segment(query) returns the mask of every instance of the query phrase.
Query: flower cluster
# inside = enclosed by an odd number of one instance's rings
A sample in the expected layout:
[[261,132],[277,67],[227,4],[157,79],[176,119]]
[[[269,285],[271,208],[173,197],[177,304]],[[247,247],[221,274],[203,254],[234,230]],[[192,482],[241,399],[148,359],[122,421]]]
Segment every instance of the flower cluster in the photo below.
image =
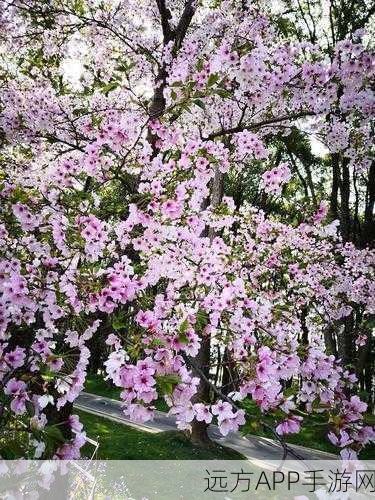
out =
[[277,195],[281,194],[282,186],[286,183],[291,179],[291,172],[288,163],[281,163],[276,167],[263,173],[261,185],[265,192],[272,194]]
[[[227,182],[235,175],[251,177],[257,189],[279,196],[295,169],[275,153],[275,145],[297,127],[299,118],[314,116],[313,131],[357,173],[367,170],[370,159],[370,118],[374,113],[370,78],[374,70],[371,56],[360,43],[338,43],[328,61],[324,51],[303,42],[289,43],[277,35],[272,23],[254,4],[245,17],[235,2],[226,1],[203,7],[193,4],[200,13],[181,39],[162,40],[163,29],[156,29],[154,4],[125,1],[120,5],[62,2],[67,11],[48,6],[48,41],[36,28],[33,0],[22,9],[16,1],[4,9],[4,68],[0,124],[4,139],[0,191],[0,391],[0,426],[7,431],[20,421],[29,435],[22,455],[49,458],[78,458],[86,434],[70,407],[84,387],[93,342],[102,342],[106,374],[121,391],[124,414],[142,423],[153,418],[156,399],[163,398],[180,429],[189,430],[197,423],[216,423],[224,436],[246,424],[249,400],[257,406],[260,417],[271,416],[275,436],[298,432],[304,424],[300,414],[317,412],[330,422],[329,438],[344,456],[353,455],[374,439],[374,430],[362,423],[366,405],[355,393],[357,380],[335,353],[335,340],[350,321],[360,317],[361,324],[352,333],[353,354],[358,357],[371,338],[367,322],[375,312],[374,251],[343,243],[336,235],[336,222],[326,225],[327,208],[324,200],[311,219],[311,206],[303,222],[285,223],[229,193]],[[78,88],[61,78],[61,68],[76,34],[87,48]],[[44,54],[48,71],[41,72],[34,53]],[[154,61],[162,61],[156,83]],[[25,38],[33,41],[31,54]]]

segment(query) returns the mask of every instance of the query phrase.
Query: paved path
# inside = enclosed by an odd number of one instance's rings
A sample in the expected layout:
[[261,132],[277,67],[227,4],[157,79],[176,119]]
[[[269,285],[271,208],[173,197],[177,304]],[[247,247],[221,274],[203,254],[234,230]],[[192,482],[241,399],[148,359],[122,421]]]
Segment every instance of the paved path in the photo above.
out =
[[[165,412],[155,411],[155,420],[142,424],[134,423],[125,417],[121,409],[121,402],[119,401],[89,393],[82,392],[75,402],[75,407],[91,413],[99,415],[136,428],[140,430],[151,432],[161,432],[176,429],[175,420],[175,416],[168,416]],[[260,461],[264,465],[265,461],[280,460],[283,455],[283,450],[280,444],[270,439],[256,436],[250,436],[244,437],[239,432],[231,433],[227,436],[222,436],[219,431],[217,426],[210,424],[209,431],[209,435],[213,440],[221,445],[237,450],[253,462]],[[315,460],[334,459],[335,455],[299,446],[289,445],[299,456],[306,460]],[[287,459],[295,459],[295,457],[289,455]]]

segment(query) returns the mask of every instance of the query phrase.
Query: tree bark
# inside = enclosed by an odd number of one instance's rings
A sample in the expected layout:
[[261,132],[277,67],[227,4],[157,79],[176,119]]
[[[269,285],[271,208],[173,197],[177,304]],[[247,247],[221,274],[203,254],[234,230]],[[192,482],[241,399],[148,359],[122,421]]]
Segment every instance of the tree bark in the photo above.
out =
[[[172,15],[164,0],[156,0],[160,16],[163,35],[163,47],[173,41],[173,47],[172,54],[176,55],[182,44],[195,12],[192,0],[188,0],[175,30],[170,27],[170,20],[172,19]],[[148,113],[151,120],[159,118],[165,113],[166,101],[164,95],[164,91],[167,84],[167,80],[168,74],[166,65],[163,61],[159,67],[155,82],[154,90],[152,99],[150,103]],[[147,139],[151,146],[153,157],[157,155],[158,151],[156,146],[157,138],[152,132],[150,126],[148,129]]]
[[340,184],[341,198],[340,218],[341,226],[341,232],[344,242],[350,241],[351,233],[351,225],[350,202],[350,175],[348,163],[348,159],[344,158],[342,162],[342,179]]
[[[197,355],[194,359],[194,363],[204,374],[208,379],[209,377],[210,349],[210,336],[202,337],[200,348]],[[200,422],[194,419],[191,425],[191,430],[190,439],[195,445],[206,446],[212,444],[207,432],[208,426],[205,422]],[[192,367],[193,374],[200,379],[200,381],[196,393],[192,399],[193,404],[199,402],[209,403],[210,397],[210,391],[207,383],[201,378],[199,373]]]
[[375,195],[375,161],[372,161],[369,172],[369,176],[368,181],[366,192],[366,201],[365,206],[364,221],[361,234],[361,246],[364,247],[368,246],[370,247],[374,247],[375,241],[375,222],[374,217]]
[[334,154],[331,159],[332,167],[332,179],[330,199],[330,209],[331,215],[333,219],[339,219],[338,210],[338,199],[339,187],[340,173],[339,158],[338,154]]
[[[195,364],[209,379],[209,371],[211,348],[211,340],[209,335],[203,336],[198,354],[194,359]],[[207,432],[208,426],[205,422],[200,422],[194,419],[191,425],[191,441],[195,444],[202,446],[207,446],[212,444]],[[224,176],[217,168],[213,181],[212,179],[210,202],[211,207],[215,208],[220,204],[223,196]],[[192,403],[203,402],[209,402],[210,398],[210,391],[208,385],[193,368],[192,371],[200,380],[197,390],[197,392],[192,399]],[[211,242],[215,235],[215,231],[211,228],[206,228],[205,232]]]
[[330,355],[335,355],[333,356],[337,357],[337,347],[335,337],[335,329],[333,325],[332,325],[324,332],[324,336],[326,352]]
[[368,395],[368,411],[373,414],[374,408],[375,397],[374,384],[374,354],[375,356],[373,341],[369,334],[368,339],[368,349],[365,363],[364,376],[364,388]]
[[353,361],[354,347],[354,337],[353,333],[354,327],[354,311],[350,315],[343,320],[344,328],[342,332],[338,334],[338,354],[344,366],[348,365]]
[[231,392],[237,390],[236,377],[237,377],[235,368],[235,364],[226,346],[223,357],[223,364],[222,362],[223,370],[222,383],[221,390],[223,394],[227,395]]

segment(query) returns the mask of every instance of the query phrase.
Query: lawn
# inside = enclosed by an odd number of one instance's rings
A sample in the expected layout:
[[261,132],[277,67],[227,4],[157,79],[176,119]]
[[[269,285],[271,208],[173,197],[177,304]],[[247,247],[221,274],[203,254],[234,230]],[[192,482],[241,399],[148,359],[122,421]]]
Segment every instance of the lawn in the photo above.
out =
[[[327,435],[330,430],[323,416],[317,415],[305,415],[303,426],[298,434],[290,434],[285,437],[287,443],[306,447],[338,455],[338,449],[331,444],[327,437]],[[259,424],[260,416],[260,410],[253,401],[246,402],[246,410],[249,415],[254,415],[254,421],[246,425],[248,434],[251,434],[275,439],[271,432],[263,428]],[[360,458],[370,460],[375,460],[375,445],[369,445],[360,454]],[[373,415],[367,414],[365,417],[365,424],[374,426],[375,420]]]
[[105,381],[102,375],[96,374],[89,374],[86,379],[85,388],[84,390],[89,393],[95,394],[97,395],[119,400],[120,398],[121,389],[112,385],[107,381]]
[[[322,451],[337,454],[337,450],[327,439],[328,428],[320,417],[306,417],[304,426],[299,434],[289,435],[286,439],[288,443],[303,446]],[[115,399],[120,399],[120,395],[121,389],[112,386],[99,375],[89,375],[86,382],[85,391],[91,393]],[[255,403],[251,402],[246,407],[247,412],[254,415],[254,421],[255,425],[251,429],[251,434],[269,438],[274,438],[271,432],[263,429],[257,425],[260,415]],[[360,455],[362,459],[375,459],[375,445],[370,445]],[[167,411],[168,407],[163,400],[158,400],[155,405],[159,411]],[[372,415],[366,415],[366,423],[369,425],[375,425],[375,417]]]
[[[172,431],[157,433],[151,433],[137,430],[131,427],[94,415],[79,410],[78,413],[81,421],[84,425],[88,436],[95,440],[99,438],[100,445],[96,459],[119,460],[189,460],[193,459],[202,460],[214,459],[219,460],[242,460],[246,458],[236,451],[219,445],[215,443],[208,448],[204,447],[194,446],[182,432]],[[82,455],[88,457],[92,455],[92,445],[85,445]]]

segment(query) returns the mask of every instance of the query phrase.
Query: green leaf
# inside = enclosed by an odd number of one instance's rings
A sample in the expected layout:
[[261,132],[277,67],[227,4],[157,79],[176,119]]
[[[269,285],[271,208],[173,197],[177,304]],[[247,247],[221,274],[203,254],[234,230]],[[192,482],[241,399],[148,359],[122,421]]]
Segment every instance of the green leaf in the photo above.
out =
[[179,331],[181,333],[186,333],[189,327],[189,323],[187,319],[186,319],[180,324]]
[[55,379],[56,376],[57,375],[50,371],[46,371],[46,372],[41,374],[41,376],[45,381],[49,382]]
[[178,338],[180,343],[186,345],[189,343],[189,340],[186,334],[187,333],[180,333]]
[[189,340],[186,334],[187,331],[190,325],[187,319],[185,319],[180,325],[179,330],[179,334],[178,339],[179,337],[179,342],[186,345],[187,343],[188,345]]
[[75,108],[73,111],[73,115],[76,116],[82,115],[83,114],[87,112],[87,108]]
[[77,15],[82,16],[86,15],[85,14],[85,10],[84,3],[80,0],[75,0],[73,3],[73,8]]
[[159,339],[154,339],[150,342],[149,346],[152,348],[163,346],[165,345],[163,341]]
[[208,79],[207,84],[207,86],[211,87],[212,86],[219,80],[219,75],[217,74],[211,74]]
[[207,312],[201,309],[199,309],[196,315],[196,330],[197,332],[201,332],[207,325],[209,321],[209,316]]
[[25,450],[23,444],[20,439],[13,438],[9,438],[5,436],[5,439],[0,440],[0,455],[3,459],[8,460],[17,459],[25,456]]
[[195,104],[199,107],[204,110],[206,109],[205,103],[200,99],[196,99],[195,101],[194,99],[194,104]]
[[102,87],[102,91],[104,94],[108,94],[111,91],[117,88],[119,84],[117,83],[119,82],[111,82]]
[[45,427],[44,432],[48,440],[54,441],[55,442],[60,443],[64,442],[64,438],[60,428],[55,425]]
[[170,394],[168,395],[172,394],[175,385],[177,385],[181,380],[179,376],[175,374],[166,374],[168,375],[164,375],[158,376],[156,377],[157,387],[158,393],[161,395]]
[[217,89],[216,92],[220,97],[225,98],[231,97],[231,92],[225,89]]
[[35,414],[35,408],[34,404],[31,403],[31,401],[26,401],[25,405],[28,413],[32,418]]
[[131,70],[135,65],[135,63],[133,62],[124,61],[116,67],[116,70],[122,72],[127,72]]
[[47,426],[43,431],[43,439],[46,445],[46,447],[43,455],[46,457],[50,457],[59,446],[64,443],[64,437],[60,428],[55,425]]
[[113,317],[112,322],[112,327],[117,331],[122,329],[126,327],[127,325],[125,315],[121,312],[120,312]]
[[295,24],[289,19],[285,17],[280,17],[276,20],[276,24],[279,31],[282,35],[287,36],[291,36],[289,35],[294,34],[297,32]]
[[261,428],[261,426],[259,420],[248,420],[245,424],[241,429],[240,431],[243,436],[245,436],[249,434],[253,434],[260,430]]

